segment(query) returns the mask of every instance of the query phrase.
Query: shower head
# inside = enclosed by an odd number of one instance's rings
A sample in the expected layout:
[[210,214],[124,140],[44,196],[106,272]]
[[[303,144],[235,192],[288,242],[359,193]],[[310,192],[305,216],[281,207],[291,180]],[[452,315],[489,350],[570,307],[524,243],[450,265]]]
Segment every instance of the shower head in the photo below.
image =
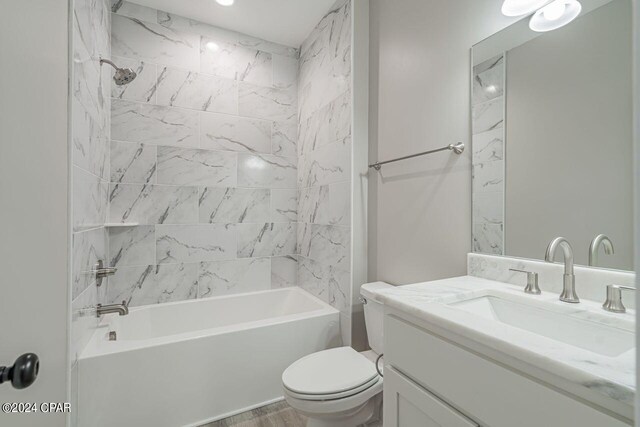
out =
[[117,69],[113,77],[114,82],[119,86],[127,84],[134,80],[137,76],[136,72],[129,68],[121,68]]
[[104,59],[100,59],[100,65],[106,63],[112,66],[116,70],[113,79],[116,85],[120,86],[125,85],[129,83],[134,80],[137,76],[136,72],[130,68],[121,68],[115,65],[112,61]]

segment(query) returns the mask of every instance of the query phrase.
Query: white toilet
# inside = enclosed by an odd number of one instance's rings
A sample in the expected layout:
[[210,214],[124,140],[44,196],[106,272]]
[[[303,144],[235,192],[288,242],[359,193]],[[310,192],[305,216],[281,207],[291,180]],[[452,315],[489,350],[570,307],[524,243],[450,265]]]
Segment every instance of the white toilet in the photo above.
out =
[[[348,346],[321,351],[304,357],[296,361],[285,370],[282,377],[285,398],[289,405],[304,415],[308,417],[307,427],[353,427],[372,421],[379,414],[382,402],[383,379],[377,372],[375,364],[379,354],[383,353],[383,306],[371,291],[393,287],[387,283],[378,282],[362,285],[361,295],[365,301],[364,309],[367,334],[372,350],[360,353]],[[382,360],[379,365],[382,370]]]

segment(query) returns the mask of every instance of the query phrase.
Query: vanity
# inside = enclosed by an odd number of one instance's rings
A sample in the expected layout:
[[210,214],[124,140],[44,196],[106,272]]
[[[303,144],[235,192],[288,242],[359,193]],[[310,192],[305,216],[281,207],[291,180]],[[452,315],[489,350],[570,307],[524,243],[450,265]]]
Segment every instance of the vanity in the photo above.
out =
[[635,373],[634,313],[614,314],[606,312],[597,303],[584,301],[579,307],[558,301],[558,295],[544,292],[540,295],[526,295],[522,287],[471,276],[454,278],[399,287],[379,294],[385,305],[384,336],[385,341],[384,402],[385,426],[591,426],[632,426]]
[[466,276],[396,287],[378,294],[385,307],[384,330],[384,427],[442,426],[541,427],[613,427],[633,425],[635,386],[635,306],[633,262],[631,58],[631,2],[627,0],[584,0],[582,14],[568,26],[544,34],[531,31],[526,20],[519,21],[472,47],[472,137],[472,253],[468,254]]

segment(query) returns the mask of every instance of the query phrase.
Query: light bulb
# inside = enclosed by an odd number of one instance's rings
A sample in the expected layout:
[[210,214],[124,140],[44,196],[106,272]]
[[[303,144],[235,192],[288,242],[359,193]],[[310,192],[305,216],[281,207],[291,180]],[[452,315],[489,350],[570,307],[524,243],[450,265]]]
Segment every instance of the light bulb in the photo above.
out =
[[214,52],[219,50],[219,45],[212,41],[206,43],[206,48],[211,51]]
[[577,0],[554,0],[553,2],[536,12],[530,20],[530,27],[533,31],[540,32],[545,32],[557,29],[571,22],[578,17],[582,9],[581,3]]
[[545,18],[551,21],[554,21],[562,17],[566,10],[566,3],[562,0],[556,0],[551,3],[543,8],[542,12]]
[[223,6],[229,6],[233,5],[235,0],[216,0],[217,3]]

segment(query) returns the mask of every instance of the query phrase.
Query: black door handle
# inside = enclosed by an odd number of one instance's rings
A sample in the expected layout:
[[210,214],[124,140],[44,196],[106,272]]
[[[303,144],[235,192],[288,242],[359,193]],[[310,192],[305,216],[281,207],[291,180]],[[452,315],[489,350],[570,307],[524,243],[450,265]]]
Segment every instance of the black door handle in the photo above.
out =
[[33,353],[26,353],[17,358],[13,366],[0,366],[0,384],[10,380],[12,385],[15,389],[23,389],[30,386],[36,380],[39,370],[39,360],[37,355]]

